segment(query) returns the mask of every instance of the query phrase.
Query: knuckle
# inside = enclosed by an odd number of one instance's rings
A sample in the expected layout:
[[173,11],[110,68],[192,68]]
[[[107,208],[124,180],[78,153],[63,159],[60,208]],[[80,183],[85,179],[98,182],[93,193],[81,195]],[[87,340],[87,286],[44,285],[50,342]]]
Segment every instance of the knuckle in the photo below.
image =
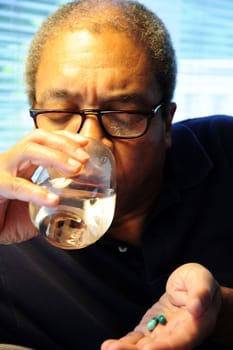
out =
[[29,142],[26,142],[23,146],[24,151],[22,151],[28,153],[28,151],[30,151],[32,147],[33,149],[33,142],[30,140],[27,141]]
[[45,136],[46,132],[42,129],[36,128],[38,129],[35,129],[31,135],[34,137],[32,138],[37,137],[35,138],[40,138]]
[[16,177],[13,177],[11,184],[11,192],[13,193],[16,198],[20,197],[20,193],[22,192],[22,188],[23,188],[20,178]]

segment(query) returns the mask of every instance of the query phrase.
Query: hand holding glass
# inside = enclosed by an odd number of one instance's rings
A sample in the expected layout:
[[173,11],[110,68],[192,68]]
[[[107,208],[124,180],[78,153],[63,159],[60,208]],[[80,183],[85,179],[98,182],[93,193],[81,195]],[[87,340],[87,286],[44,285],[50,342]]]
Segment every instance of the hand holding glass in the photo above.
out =
[[54,207],[39,206],[31,202],[29,206],[30,215],[33,223],[52,245],[65,249],[78,249],[83,248],[97,241],[109,228],[113,219],[115,209],[116,195],[115,163],[113,155],[109,148],[101,142],[93,139],[89,139],[88,145],[84,148],[89,155],[88,161],[83,166],[79,174],[74,177],[66,177],[53,168],[42,168],[35,180],[36,183],[47,188],[51,191],[59,195],[60,201],[58,205]]

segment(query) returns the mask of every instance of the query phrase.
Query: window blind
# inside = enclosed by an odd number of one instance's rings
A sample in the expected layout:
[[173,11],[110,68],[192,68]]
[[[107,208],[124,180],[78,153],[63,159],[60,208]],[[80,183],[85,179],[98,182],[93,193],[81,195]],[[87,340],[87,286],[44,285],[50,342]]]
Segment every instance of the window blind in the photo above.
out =
[[40,24],[48,14],[52,12],[61,2],[51,0],[45,1],[0,0],[0,151],[7,149],[11,145],[22,136],[31,130],[33,126],[28,114],[28,104],[25,92],[24,75],[25,58],[27,53],[29,43]]

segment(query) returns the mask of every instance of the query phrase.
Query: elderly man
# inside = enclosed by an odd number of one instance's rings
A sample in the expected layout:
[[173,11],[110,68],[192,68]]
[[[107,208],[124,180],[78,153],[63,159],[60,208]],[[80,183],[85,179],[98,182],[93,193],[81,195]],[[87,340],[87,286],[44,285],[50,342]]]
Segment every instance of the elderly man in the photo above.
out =
[[[233,344],[233,293],[232,216],[231,212],[233,165],[233,120],[229,117],[212,117],[182,122],[172,127],[172,120],[176,107],[172,100],[176,75],[175,55],[168,32],[159,18],[137,2],[116,0],[83,0],[68,4],[61,8],[44,23],[32,42],[27,64],[27,82],[31,113],[37,128],[0,157],[0,214],[1,241],[0,254],[0,340],[37,349],[54,350],[68,349],[107,350],[223,349]],[[109,147],[115,156],[117,169],[117,205],[113,223],[104,236],[94,244],[81,250],[64,250],[51,246],[37,231],[30,221],[28,210],[28,201],[51,207],[59,204],[58,196],[31,182],[31,177],[38,165],[55,167],[61,172],[72,175],[79,172],[81,165],[89,159],[84,149],[87,142],[86,137],[96,138]],[[124,121],[119,116],[124,113]]]

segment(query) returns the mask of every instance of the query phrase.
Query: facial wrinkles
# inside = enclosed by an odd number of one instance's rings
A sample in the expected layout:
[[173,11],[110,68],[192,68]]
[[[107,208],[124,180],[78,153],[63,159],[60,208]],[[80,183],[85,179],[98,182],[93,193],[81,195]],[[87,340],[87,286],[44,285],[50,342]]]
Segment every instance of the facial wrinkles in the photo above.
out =
[[[130,41],[123,37],[123,42],[127,49],[124,54],[114,42],[119,41],[119,35],[115,33],[102,40],[100,36],[95,36],[86,32],[76,33],[65,33],[52,42],[52,53],[48,57],[46,49],[42,58],[43,64],[47,63],[47,70],[49,73],[51,67],[53,71],[52,76],[48,74],[47,79],[47,89],[64,89],[68,90],[70,94],[78,94],[79,99],[83,99],[80,103],[85,104],[87,109],[97,105],[99,101],[125,94],[130,94],[136,91],[144,95],[145,87],[145,78],[147,66],[145,63],[146,58],[144,52],[140,50],[135,51],[135,45],[130,45]],[[148,99],[154,100],[154,90],[150,89],[151,94]],[[40,70],[39,68],[37,81],[40,82]],[[38,96],[40,93],[40,84],[38,84]]]

